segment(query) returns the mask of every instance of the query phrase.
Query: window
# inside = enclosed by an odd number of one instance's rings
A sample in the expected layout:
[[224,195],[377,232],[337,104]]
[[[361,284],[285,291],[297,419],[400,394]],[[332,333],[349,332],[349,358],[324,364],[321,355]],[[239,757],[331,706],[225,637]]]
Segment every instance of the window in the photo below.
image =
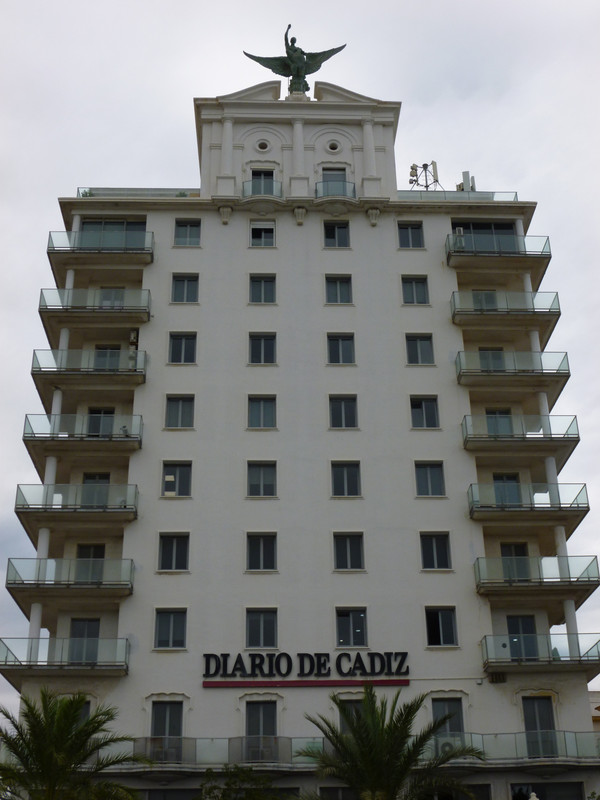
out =
[[171,301],[175,303],[198,303],[198,297],[199,277],[195,274],[181,274],[172,276],[172,284]]
[[249,303],[268,304],[275,303],[275,283],[276,279],[274,275],[269,276],[250,276],[249,299]]
[[271,396],[250,396],[248,399],[248,428],[266,429],[273,428],[276,426],[276,398]]
[[420,277],[402,276],[403,304],[429,304],[428,284],[426,277]]
[[178,738],[182,736],[183,704],[181,701],[168,702],[156,701],[152,703],[151,737],[174,737]]
[[411,423],[413,428],[439,428],[438,404],[437,397],[427,397],[411,396],[410,400],[411,410]]
[[333,364],[355,364],[354,339],[354,334],[327,334],[328,348],[328,363]]
[[276,462],[248,462],[248,496],[255,497],[268,497],[276,495]]
[[176,496],[191,496],[191,473],[192,467],[191,463],[163,463],[163,470],[162,493],[163,497]]
[[267,647],[277,647],[277,611],[274,609],[247,609],[246,614],[246,647],[258,648]]
[[186,635],[186,609],[180,610],[156,610],[155,639],[154,648],[184,648]]
[[324,222],[324,246],[327,248],[346,248],[350,246],[349,235],[349,224],[346,220],[345,222]]
[[187,570],[189,559],[189,534],[185,533],[178,533],[176,534],[160,534],[159,543],[159,560],[158,569],[162,571],[170,571]]
[[175,233],[174,242],[175,246],[200,246],[200,231],[201,225],[200,220],[176,220],[175,225]]
[[252,221],[250,224],[250,246],[255,247],[274,247],[275,243],[275,221]]
[[196,362],[196,333],[171,333],[169,343],[169,363],[174,364],[191,364]]
[[276,351],[276,334],[249,334],[249,363],[254,364],[274,364]]
[[428,365],[434,363],[433,353],[432,336],[429,334],[419,334],[417,335],[406,335],[407,363],[411,365]]
[[326,276],[326,304],[348,304],[352,303],[352,292],[351,277]]
[[448,533],[420,533],[422,569],[450,569],[451,565]]
[[334,568],[337,570],[357,570],[364,569],[363,542],[363,533],[334,533]]
[[399,243],[399,248],[424,248],[423,232],[422,223],[410,223],[412,224],[398,223]]
[[274,761],[274,752],[266,752],[272,750],[269,739],[276,736],[276,701],[247,701],[246,706],[246,736],[250,738],[247,756],[250,761],[265,760]]
[[355,609],[336,609],[337,637],[337,645],[355,647],[362,646],[366,646],[367,642],[366,623],[366,608],[357,608]]
[[276,534],[272,533],[267,534],[263,533],[247,533],[247,570],[265,571],[276,569]]
[[361,492],[360,481],[360,466],[359,462],[332,462],[332,492],[333,496],[359,496]]
[[[362,700],[358,699],[351,700],[340,700],[340,704],[346,715],[350,716],[351,719],[362,714],[363,706]],[[339,721],[339,729],[342,734],[349,733],[350,731],[350,726],[347,721],[347,717],[342,713],[340,708]]]
[[532,758],[539,757],[549,757],[558,755],[558,744],[556,735],[553,708],[553,701],[551,696],[538,695],[530,697],[522,697],[524,719],[528,756]]
[[165,427],[170,428],[189,428],[193,427],[194,421],[194,395],[188,396],[167,396],[166,403]]
[[82,220],[79,234],[77,238],[81,249],[122,251],[123,250],[142,250],[147,247],[146,238],[146,220],[96,219]]
[[451,607],[444,607],[440,608],[425,608],[426,620],[427,644],[430,646],[457,646],[457,642],[455,612],[455,608]]
[[268,195],[272,196],[276,194],[274,184],[274,170],[270,169],[252,169],[251,176],[251,195]]
[[415,463],[416,486],[417,496],[443,496],[445,493],[443,466],[442,462],[433,462]]
[[[438,731],[438,735],[449,735],[462,733],[464,729],[462,706],[462,698],[436,698],[432,699],[432,717],[435,722],[446,716],[451,716]],[[462,743],[457,740],[457,744]]]
[[357,428],[357,400],[356,396],[340,396],[330,395],[329,399],[330,415],[330,428]]

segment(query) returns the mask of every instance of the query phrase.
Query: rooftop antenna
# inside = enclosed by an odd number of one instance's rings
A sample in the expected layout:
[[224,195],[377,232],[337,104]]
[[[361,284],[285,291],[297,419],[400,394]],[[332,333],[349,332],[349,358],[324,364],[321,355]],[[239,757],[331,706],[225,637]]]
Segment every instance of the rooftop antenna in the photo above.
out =
[[409,182],[411,185],[411,190],[416,187],[423,188],[427,191],[431,190],[435,191],[439,188],[443,190],[438,178],[437,162],[433,160],[429,163],[424,163],[420,166],[415,163],[411,164]]

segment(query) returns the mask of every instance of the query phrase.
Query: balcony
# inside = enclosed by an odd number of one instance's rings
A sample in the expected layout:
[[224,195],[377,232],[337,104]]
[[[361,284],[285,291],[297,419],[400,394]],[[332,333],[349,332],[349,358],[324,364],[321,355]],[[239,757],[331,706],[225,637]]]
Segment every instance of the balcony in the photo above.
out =
[[530,272],[535,289],[539,284],[551,258],[549,238],[542,236],[501,235],[492,232],[468,233],[460,234],[449,234],[446,240],[446,258],[448,266],[464,272],[472,272],[474,276],[492,272],[499,273],[503,272],[512,273],[523,271]]
[[80,350],[36,350],[33,355],[32,374],[37,389],[46,407],[50,404],[53,391],[58,386],[70,386],[75,388],[111,390],[136,387],[145,381],[147,357],[144,351],[132,349],[102,349]]
[[485,331],[522,331],[524,327],[533,327],[539,331],[542,347],[545,346],[560,316],[558,294],[546,292],[511,292],[491,290],[453,292],[451,300],[452,321],[466,330]]
[[486,672],[521,672],[557,670],[562,671],[584,671],[589,682],[600,672],[600,634],[551,634],[511,634],[484,636],[481,641],[483,665]]
[[125,266],[150,264],[153,260],[154,242],[154,233],[142,230],[104,229],[100,228],[94,230],[68,231],[50,231],[47,250],[53,269],[57,266],[66,267],[81,265],[120,263]]
[[242,195],[244,198],[255,197],[269,197],[282,198],[282,183],[276,180],[267,178],[254,178],[242,183]]
[[557,730],[508,733],[497,733],[483,734],[463,732],[459,733],[438,734],[427,756],[431,757],[444,751],[444,746],[470,746],[478,748],[483,751],[485,759],[484,763],[476,762],[471,758],[466,759],[470,764],[485,768],[487,764],[494,767],[496,762],[512,762],[517,766],[525,766],[524,762],[529,761],[527,768],[533,766],[529,759],[549,759],[576,763],[585,762],[598,763],[600,759],[600,732],[576,732]]
[[88,327],[102,327],[117,325],[127,328],[135,327],[148,321],[150,317],[150,294],[149,290],[114,288],[75,289],[64,289],[50,288],[41,290],[39,310],[45,330],[51,342],[58,339],[60,329],[74,325]]
[[573,531],[589,511],[589,503],[585,484],[509,483],[498,482],[473,484],[468,489],[469,512],[472,519],[480,521],[494,521],[503,524],[540,524],[563,525],[569,533]]
[[105,484],[55,484],[21,485],[17,487],[15,510],[17,515],[32,541],[36,545],[38,527],[60,524],[62,528],[68,526],[80,529],[87,524],[108,526],[112,522],[121,524],[133,521],[137,517],[138,497],[138,489],[136,485]]
[[89,455],[130,453],[141,448],[143,423],[141,416],[137,415],[97,414],[26,415],[23,438],[30,456],[39,472],[43,469],[45,456],[61,453],[77,456],[84,454]]
[[504,457],[514,464],[523,458],[555,456],[559,470],[563,467],[579,441],[579,434],[577,420],[575,416],[541,415],[510,415],[485,415],[465,416],[462,422],[463,442],[466,450],[489,455],[494,459],[494,464],[499,465],[498,459]]
[[543,557],[513,557],[481,558],[476,559],[474,567],[477,592],[483,595],[497,598],[503,607],[512,606],[517,607],[534,599],[543,601],[548,614],[551,625],[563,624],[564,620],[563,600],[574,599],[578,608],[600,584],[598,562],[595,556],[547,556]]
[[316,182],[315,187],[315,196],[317,199],[322,198],[341,198],[356,199],[355,183],[342,180],[329,180],[325,181]]
[[127,639],[29,638],[0,639],[0,673],[19,691],[23,677],[39,677],[43,679],[56,676],[82,677],[92,675],[96,677],[122,676],[128,672],[129,643]]
[[570,376],[567,354],[563,352],[537,352],[533,351],[519,352],[489,349],[485,350],[458,352],[455,363],[458,383],[470,388],[483,389],[497,400],[497,390],[526,393],[545,391],[548,395],[548,401],[551,405],[555,402]]

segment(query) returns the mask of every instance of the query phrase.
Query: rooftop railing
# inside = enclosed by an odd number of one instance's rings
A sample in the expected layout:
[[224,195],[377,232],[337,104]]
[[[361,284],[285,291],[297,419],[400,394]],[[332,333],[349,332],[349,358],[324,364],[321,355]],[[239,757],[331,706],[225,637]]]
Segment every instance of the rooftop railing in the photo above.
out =
[[140,289],[67,289],[49,288],[41,290],[39,307],[40,311],[61,311],[65,310],[84,311],[122,312],[131,311],[150,311],[150,291]]
[[140,350],[118,349],[91,349],[87,350],[35,350],[33,355],[32,374],[48,372],[62,373],[71,372],[102,373],[110,372],[119,373],[135,373],[144,374],[146,367],[146,353]]
[[400,201],[438,203],[441,201],[453,201],[459,203],[465,203],[514,202],[518,202],[518,194],[514,192],[458,191],[432,191],[398,190],[395,198]]
[[102,198],[110,197],[119,198],[173,198],[196,197],[200,196],[200,188],[126,188],[120,187],[116,188],[106,187],[78,187],[77,192],[77,198],[97,197]]
[[15,507],[17,511],[49,510],[114,511],[136,511],[138,502],[138,489],[136,485],[109,484],[90,484],[58,484],[18,485]]
[[60,252],[117,252],[121,253],[134,252],[152,252],[154,247],[154,233],[147,231],[86,231],[50,231],[47,249],[49,253]]
[[317,198],[330,197],[341,197],[354,199],[356,196],[355,183],[342,180],[332,180],[316,182],[315,187],[315,195]]
[[522,352],[491,350],[482,350],[480,351],[462,351],[457,354],[456,363],[456,369],[459,376],[467,374],[494,373],[517,374],[523,373],[569,376],[569,366],[567,354],[563,352],[544,352],[526,351]]
[[455,291],[451,297],[451,308],[453,316],[458,313],[477,314],[521,314],[525,313],[540,314],[560,314],[558,294],[551,292],[524,292],[488,291],[482,290],[480,291]]
[[111,666],[125,668],[128,662],[129,650],[129,643],[127,639],[97,638],[54,638],[12,638],[0,639],[0,668],[5,667],[43,668],[76,666],[95,667]]
[[462,425],[463,438],[466,443],[473,439],[484,440],[511,440],[528,441],[533,444],[549,440],[579,440],[579,433],[576,416],[546,415],[514,415],[468,415],[463,418]]
[[481,642],[484,665],[507,665],[520,663],[553,665],[600,664],[600,633],[581,634],[550,633],[548,634],[512,634],[484,636]]
[[466,255],[524,256],[549,258],[551,254],[549,237],[539,236],[521,236],[514,234],[489,233],[479,232],[474,233],[466,232],[449,234],[446,240],[446,256],[455,254]]
[[499,482],[495,483],[487,483],[471,484],[468,490],[469,505],[471,510],[495,510],[502,511],[519,510],[538,511],[567,510],[580,511],[589,509],[587,489],[585,484],[563,484]]
[[10,588],[19,588],[29,586],[57,587],[77,585],[113,586],[132,587],[134,564],[132,559],[9,559],[6,577],[6,585]]
[[55,415],[26,415],[23,437],[26,440],[66,439],[81,440],[141,440],[142,432],[142,417],[138,415],[102,414],[63,414]]
[[546,557],[511,557],[477,558],[474,565],[476,582],[479,585],[528,585],[563,586],[567,584],[597,584],[600,580],[597,556],[548,556]]

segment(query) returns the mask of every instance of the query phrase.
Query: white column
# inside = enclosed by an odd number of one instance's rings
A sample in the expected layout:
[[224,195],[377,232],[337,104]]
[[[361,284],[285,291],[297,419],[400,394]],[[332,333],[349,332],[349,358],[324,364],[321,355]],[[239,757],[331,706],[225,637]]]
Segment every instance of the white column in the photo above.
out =
[[517,219],[515,222],[515,231],[517,236],[524,236],[524,228],[522,219]]
[[71,230],[74,231],[80,231],[81,215],[79,214],[74,214],[72,219],[72,223]]
[[69,336],[70,332],[68,328],[63,328],[60,330],[58,350],[67,350],[69,343]]
[[32,603],[30,613],[30,618],[28,634],[29,639],[27,656],[29,663],[37,663],[39,655],[39,641],[41,629],[42,607],[42,603]]
[[72,289],[74,285],[74,281],[75,271],[72,269],[68,269],[66,273],[65,282],[65,289]]
[[46,459],[44,475],[44,484],[53,484],[56,482],[56,478],[57,458],[54,456],[48,456]]
[[297,177],[304,176],[305,172],[304,155],[304,145],[303,120],[299,119],[293,119],[293,163],[292,174]]
[[36,555],[38,559],[48,558],[49,549],[50,533],[50,528],[40,528],[38,531],[38,541]]
[[60,415],[62,408],[62,401],[63,393],[61,389],[55,388],[53,394],[52,398],[51,415]]
[[231,118],[223,118],[223,132],[221,148],[221,168],[220,166],[221,175],[226,176],[231,175],[233,170],[233,122]]
[[531,279],[531,274],[529,273],[524,273],[523,276],[523,287],[525,292],[531,292],[533,291]]
[[373,120],[369,118],[362,120],[363,136],[363,168],[365,177],[376,177],[376,161],[375,146],[373,126]]
[[536,352],[537,353],[541,352],[541,346],[540,342],[539,333],[537,330],[530,330],[529,332],[530,344],[532,352]]

